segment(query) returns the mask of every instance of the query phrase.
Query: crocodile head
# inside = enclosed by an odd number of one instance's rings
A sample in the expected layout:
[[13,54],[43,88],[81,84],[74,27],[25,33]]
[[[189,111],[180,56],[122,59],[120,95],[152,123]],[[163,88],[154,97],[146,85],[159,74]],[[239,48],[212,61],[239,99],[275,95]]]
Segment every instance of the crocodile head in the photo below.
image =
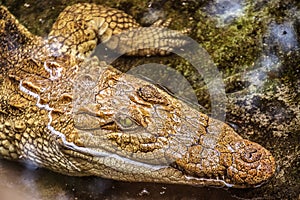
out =
[[[74,79],[63,83],[55,83],[57,91],[64,91],[42,102],[60,102],[64,98],[65,105],[54,103],[48,105],[50,118],[48,128],[57,140],[61,152],[76,168],[73,175],[92,175],[129,181],[148,181],[197,185],[229,186],[238,187],[251,187],[260,185],[269,179],[275,172],[275,162],[270,152],[258,144],[241,138],[234,130],[224,123],[214,119],[190,107],[182,101],[176,99],[163,90],[150,83],[119,71],[95,58],[91,58],[82,63],[79,70],[71,70],[76,72]],[[57,171],[70,174],[70,170],[61,168]],[[68,90],[58,90],[67,86],[73,86]],[[65,91],[73,92],[66,95]]]

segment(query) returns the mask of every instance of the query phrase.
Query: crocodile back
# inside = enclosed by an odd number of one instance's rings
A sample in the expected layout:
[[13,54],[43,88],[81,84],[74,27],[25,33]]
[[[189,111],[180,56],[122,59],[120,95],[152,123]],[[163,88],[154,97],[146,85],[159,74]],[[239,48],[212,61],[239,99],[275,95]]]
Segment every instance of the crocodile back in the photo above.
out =
[[[32,34],[22,25],[18,21],[4,6],[0,6],[0,66],[1,72],[8,68],[15,66],[18,61],[23,57],[27,56],[36,45],[38,43],[41,41],[39,37]],[[26,45],[26,50],[25,48]]]

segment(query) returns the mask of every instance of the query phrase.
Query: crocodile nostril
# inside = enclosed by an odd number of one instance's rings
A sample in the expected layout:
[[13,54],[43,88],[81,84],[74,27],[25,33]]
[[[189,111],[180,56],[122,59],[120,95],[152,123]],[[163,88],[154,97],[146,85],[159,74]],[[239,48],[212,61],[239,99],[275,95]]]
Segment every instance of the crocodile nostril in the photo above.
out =
[[262,155],[262,153],[257,149],[252,147],[246,146],[244,150],[241,155],[241,159],[246,162],[250,163],[260,160],[260,159]]

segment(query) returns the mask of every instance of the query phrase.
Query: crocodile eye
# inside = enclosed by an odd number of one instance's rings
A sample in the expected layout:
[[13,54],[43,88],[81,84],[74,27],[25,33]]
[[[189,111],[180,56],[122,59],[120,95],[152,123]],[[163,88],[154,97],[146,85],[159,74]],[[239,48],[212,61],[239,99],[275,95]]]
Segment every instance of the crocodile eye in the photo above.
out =
[[124,127],[131,127],[133,124],[133,122],[130,118],[126,117],[127,118],[121,118],[119,119],[119,123]]
[[132,130],[137,128],[138,126],[138,124],[132,119],[128,116],[122,116],[122,115],[118,117],[117,120],[118,127],[122,130]]

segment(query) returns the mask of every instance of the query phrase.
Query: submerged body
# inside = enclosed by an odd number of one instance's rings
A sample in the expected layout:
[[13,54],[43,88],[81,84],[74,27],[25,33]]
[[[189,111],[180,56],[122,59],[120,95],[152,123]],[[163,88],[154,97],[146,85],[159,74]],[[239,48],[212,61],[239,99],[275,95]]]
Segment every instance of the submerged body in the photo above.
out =
[[[28,32],[4,7],[0,7],[0,68],[1,72],[0,105],[0,157],[12,160],[31,162],[54,171],[73,176],[87,176],[92,175],[119,180],[130,181],[157,182],[199,185],[246,187],[258,186],[268,180],[275,173],[275,162],[270,152],[257,144],[242,138],[226,124],[208,117],[171,96],[166,92],[152,84],[119,71],[90,55],[99,43],[106,43],[109,48],[120,49],[126,45],[133,45],[132,38],[125,40],[111,41],[112,36],[127,30],[139,30],[140,26],[134,19],[121,11],[93,4],[76,4],[65,9],[54,25],[47,39],[43,39]],[[167,32],[158,32],[155,24],[152,29],[143,30],[142,44],[158,42],[158,47],[169,47],[161,49],[140,49],[129,54],[138,55],[166,54],[165,50],[184,44],[177,36]],[[157,35],[153,40],[151,33]]]

